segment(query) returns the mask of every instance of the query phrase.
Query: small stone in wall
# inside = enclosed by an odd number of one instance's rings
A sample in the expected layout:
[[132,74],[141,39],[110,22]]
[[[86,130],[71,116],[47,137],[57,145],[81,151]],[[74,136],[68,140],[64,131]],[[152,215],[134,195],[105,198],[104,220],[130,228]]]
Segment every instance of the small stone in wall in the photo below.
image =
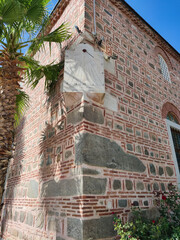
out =
[[133,188],[133,184],[131,180],[125,180],[126,188],[128,190],[132,190]]
[[143,182],[137,182],[136,188],[138,189],[136,190],[144,190],[144,186]]
[[114,180],[113,183],[113,189],[116,190],[121,189],[121,181],[119,180]]
[[162,191],[166,191],[165,184],[163,183],[161,183],[161,189]]
[[150,173],[154,175],[156,175],[156,170],[154,164],[151,163],[150,166]]
[[65,154],[65,158],[68,159],[71,155],[72,157],[72,151],[68,150]]
[[174,172],[172,168],[170,167],[166,167],[166,171],[168,175],[169,176],[173,176],[174,174]]
[[153,190],[155,191],[159,191],[159,187],[158,183],[155,182],[153,185]]
[[161,177],[164,173],[164,171],[163,167],[159,166],[159,174]]
[[118,200],[118,206],[123,208],[127,207],[127,199],[122,199]]

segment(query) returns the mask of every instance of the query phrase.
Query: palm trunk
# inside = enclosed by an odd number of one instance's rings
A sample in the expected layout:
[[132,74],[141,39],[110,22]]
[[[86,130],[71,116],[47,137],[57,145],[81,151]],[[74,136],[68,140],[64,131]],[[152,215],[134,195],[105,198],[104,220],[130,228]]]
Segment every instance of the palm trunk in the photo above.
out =
[[3,56],[0,57],[0,65],[2,66],[0,70],[0,204],[1,202],[0,209],[0,213],[2,208],[2,198],[4,190],[4,185],[9,161],[12,156],[13,139],[14,129],[14,117],[16,109],[16,101],[17,89],[20,89],[19,82],[21,81],[21,77],[19,75],[18,70],[17,61],[9,59],[11,58],[2,50]]

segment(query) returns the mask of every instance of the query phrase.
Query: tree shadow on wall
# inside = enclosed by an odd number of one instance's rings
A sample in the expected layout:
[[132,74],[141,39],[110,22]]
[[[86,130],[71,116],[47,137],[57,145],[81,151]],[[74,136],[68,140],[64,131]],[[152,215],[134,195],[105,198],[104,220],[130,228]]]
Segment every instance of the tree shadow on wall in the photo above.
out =
[[23,130],[25,123],[25,118],[23,117],[19,126],[17,127],[15,137],[14,144],[15,142],[15,150],[13,154],[13,158],[10,160],[6,177],[5,190],[3,196],[3,206],[2,210],[1,227],[1,238],[6,233],[8,221],[15,220],[16,222],[17,214],[13,209],[13,202],[17,200],[17,196],[21,198],[22,197],[22,192],[18,185],[21,179],[21,175],[22,175],[24,170],[23,167],[23,163],[25,154],[25,150],[24,147],[25,147]]
[[[43,217],[46,222],[42,223],[41,227],[46,226],[46,231],[50,233],[50,232],[54,232],[55,236],[59,236],[61,227],[60,216],[60,206],[54,204],[50,204],[49,194],[46,191],[48,190],[44,186],[45,183],[50,182],[52,183],[59,180],[61,178],[61,174],[63,153],[63,145],[64,137],[66,129],[66,111],[65,107],[63,103],[63,97],[59,90],[60,88],[60,80],[56,86],[55,92],[50,96],[48,98],[46,103],[47,105],[47,110],[50,111],[49,121],[46,121],[44,130],[42,132],[39,146],[40,148],[39,157],[40,155],[39,176],[39,180],[41,187],[40,199],[42,207],[40,215],[47,217]],[[55,186],[55,184],[51,184],[54,191],[58,191]]]

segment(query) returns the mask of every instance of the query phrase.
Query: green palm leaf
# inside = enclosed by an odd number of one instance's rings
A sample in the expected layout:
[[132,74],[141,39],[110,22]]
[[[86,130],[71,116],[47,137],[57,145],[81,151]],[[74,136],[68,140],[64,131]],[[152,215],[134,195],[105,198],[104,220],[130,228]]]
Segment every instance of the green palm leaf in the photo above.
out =
[[20,90],[18,90],[19,93],[16,97],[16,106],[15,121],[15,126],[17,126],[18,125],[20,120],[23,115],[24,111],[29,107],[29,97],[24,91]]
[[48,42],[50,43],[50,47],[52,42],[59,43],[63,42],[63,41],[68,39],[72,36],[71,35],[69,31],[68,25],[67,23],[63,23],[63,24],[52,32],[47,35],[44,36],[43,34],[32,41],[32,43],[29,49],[29,53],[38,51],[42,47],[44,42]]

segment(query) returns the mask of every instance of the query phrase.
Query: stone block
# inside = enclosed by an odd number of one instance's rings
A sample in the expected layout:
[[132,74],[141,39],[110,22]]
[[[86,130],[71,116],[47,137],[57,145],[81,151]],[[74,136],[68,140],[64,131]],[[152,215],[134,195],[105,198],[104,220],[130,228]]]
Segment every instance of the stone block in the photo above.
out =
[[42,229],[44,226],[45,217],[45,213],[43,211],[39,211],[36,216],[35,221],[35,227],[38,228]]
[[92,195],[99,194],[105,194],[107,182],[107,179],[103,178],[104,179],[100,178],[95,178],[87,176],[84,176],[83,179],[83,194],[94,194]]
[[68,218],[67,221],[67,233],[68,237],[70,237],[76,240],[83,240],[83,220],[75,218]]
[[174,174],[174,172],[172,168],[170,167],[166,167],[166,171],[168,175],[169,176],[173,176]]
[[33,215],[31,213],[27,213],[26,221],[26,225],[27,224],[31,226],[33,225]]
[[137,190],[144,190],[144,186],[143,182],[137,182],[136,186]]
[[113,183],[113,188],[114,190],[118,190],[121,189],[121,181],[119,180],[114,180]]
[[123,208],[127,207],[127,199],[122,199],[118,200],[118,205],[119,207],[123,207]]
[[67,196],[73,196],[80,195],[82,191],[80,179],[78,178],[74,179],[64,179],[57,182],[55,180],[51,180],[43,183],[41,191],[41,197],[45,198],[50,197]]
[[150,170],[151,174],[156,175],[156,170],[154,164],[150,164]]
[[106,217],[102,217],[98,219],[83,220],[81,219],[72,218],[68,218],[67,223],[67,229],[68,237],[70,237],[76,240],[83,240],[94,239],[92,240],[98,239],[102,239],[111,238],[117,234],[114,232],[113,223],[113,216],[108,216]]
[[100,172],[94,169],[84,168],[82,170],[83,175],[98,175]]
[[127,191],[128,190],[132,190],[133,188],[133,184],[131,180],[126,179],[125,182]]
[[100,108],[87,104],[85,104],[84,107],[80,107],[80,108],[74,110],[67,115],[67,123],[76,124],[79,122],[80,122],[84,119],[83,118],[88,121],[100,124],[103,124],[104,122],[104,118],[102,110]]
[[164,169],[160,166],[159,167],[159,174],[161,177],[164,173]]
[[39,187],[39,183],[35,180],[30,180],[29,184],[28,185],[28,189],[27,194],[28,198],[37,198],[38,197]]
[[77,165],[86,164],[93,166],[105,167],[115,169],[119,169],[127,171],[138,172],[144,172],[146,168],[142,161],[137,158],[136,156],[129,154],[125,153],[121,147],[115,142],[110,140],[110,139],[88,133],[82,133],[75,136],[75,162]]

